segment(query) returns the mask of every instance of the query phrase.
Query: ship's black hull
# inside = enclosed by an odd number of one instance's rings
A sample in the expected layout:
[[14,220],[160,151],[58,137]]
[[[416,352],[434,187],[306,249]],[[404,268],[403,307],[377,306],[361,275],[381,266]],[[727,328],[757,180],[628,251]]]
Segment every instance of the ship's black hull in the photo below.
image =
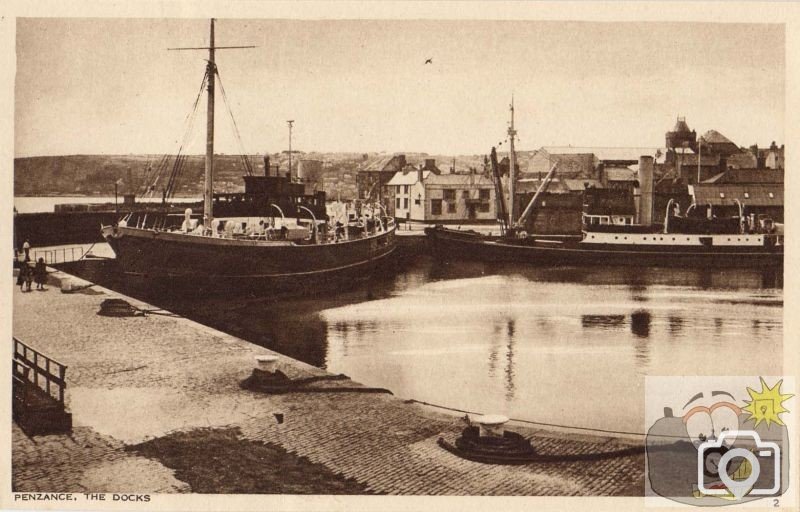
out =
[[762,247],[758,246],[747,247],[642,245],[588,244],[575,241],[556,242],[531,240],[505,240],[500,237],[490,237],[472,232],[463,232],[438,227],[425,229],[434,258],[445,260],[470,259],[493,262],[499,261],[554,266],[606,266],[712,268],[768,268],[783,267],[783,246]]
[[251,241],[211,238],[120,227],[118,233],[106,237],[116,256],[127,285],[153,292],[159,290],[172,294],[188,294],[252,296],[289,295],[312,295],[337,289],[362,281],[389,268],[396,246],[394,230],[361,239],[338,243],[320,244],[265,244]]

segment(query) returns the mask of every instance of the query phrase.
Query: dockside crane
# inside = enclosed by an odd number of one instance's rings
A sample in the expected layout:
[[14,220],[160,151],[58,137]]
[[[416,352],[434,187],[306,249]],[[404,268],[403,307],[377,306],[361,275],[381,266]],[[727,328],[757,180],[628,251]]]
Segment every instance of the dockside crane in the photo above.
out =
[[528,219],[535,209],[537,205],[537,202],[541,194],[546,191],[554,176],[557,168],[557,163],[552,166],[552,167],[540,185],[534,195],[517,221],[513,223],[512,228],[517,229],[522,228],[526,224]]

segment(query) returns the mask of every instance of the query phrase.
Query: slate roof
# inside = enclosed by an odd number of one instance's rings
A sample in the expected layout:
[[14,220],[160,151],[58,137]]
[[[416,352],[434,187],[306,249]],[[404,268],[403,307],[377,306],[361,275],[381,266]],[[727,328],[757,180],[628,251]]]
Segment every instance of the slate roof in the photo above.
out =
[[783,170],[761,169],[729,169],[708,179],[703,181],[703,183],[725,184],[749,184],[753,183],[768,184],[784,184],[784,174]]
[[396,163],[399,167],[400,160],[399,157],[404,157],[404,154],[392,154],[390,155],[384,155],[378,156],[369,161],[362,169],[362,171],[373,172],[386,172],[395,171],[398,169],[385,169],[393,160],[397,159]]
[[[553,178],[545,191],[552,193],[561,193],[576,192],[583,191],[586,187],[586,183],[589,187],[602,188],[601,182],[596,179],[569,179]],[[518,192],[535,192],[543,180],[536,178],[525,178],[517,181],[519,187]]]
[[737,199],[746,206],[784,206],[784,192],[782,184],[773,184],[769,185],[763,184],[725,184],[721,185],[704,183],[697,185],[692,185],[689,189],[694,198],[695,202],[699,205],[711,204],[713,206],[726,206],[735,205]]
[[690,130],[684,118],[678,118],[675,125],[673,129],[674,132],[683,132],[690,133]]
[[717,131],[712,129],[706,132],[702,137],[705,142],[711,144],[735,144],[729,139]]
[[633,169],[626,167],[611,167],[604,169],[604,172],[608,181],[633,181],[637,180],[637,171]]
[[469,174],[452,173],[448,174],[431,174],[423,177],[426,185],[444,185],[465,187],[476,186],[493,186],[492,179],[481,174]]

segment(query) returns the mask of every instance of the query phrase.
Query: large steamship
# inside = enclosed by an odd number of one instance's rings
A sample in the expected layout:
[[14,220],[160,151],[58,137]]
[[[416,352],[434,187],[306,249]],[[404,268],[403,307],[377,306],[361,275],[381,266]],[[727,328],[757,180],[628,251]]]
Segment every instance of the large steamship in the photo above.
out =
[[[642,156],[640,160],[638,186],[634,193],[638,224],[614,225],[609,218],[583,215],[583,227],[581,240],[540,238],[525,232],[523,226],[536,207],[540,194],[552,179],[556,170],[554,165],[520,217],[515,216],[513,201],[506,209],[496,152],[492,147],[491,160],[497,194],[500,235],[488,236],[471,231],[454,230],[439,226],[427,228],[426,233],[436,257],[444,259],[468,258],[489,261],[508,261],[547,265],[663,266],[723,268],[728,267],[780,267],[783,263],[784,243],[783,226],[767,218],[745,217],[742,202],[738,201],[740,215],[729,218],[716,218],[710,206],[691,205],[682,216],[671,199],[665,210],[663,224],[654,223],[654,162],[653,156]],[[509,169],[515,170],[514,139],[515,135],[512,103],[511,111]],[[509,196],[514,197],[514,177],[509,174]]]
[[[396,247],[394,219],[381,214],[381,208],[365,209],[354,215],[347,212],[332,223],[325,217],[325,193],[303,194],[303,184],[294,183],[291,176],[271,176],[269,163],[265,162],[265,176],[245,176],[245,194],[213,194],[214,138],[214,94],[218,73],[215,63],[215,50],[231,48],[214,46],[214,20],[211,21],[209,53],[206,75],[208,105],[204,203],[202,220],[190,208],[182,216],[128,216],[113,225],[102,227],[102,233],[114,251],[123,274],[133,283],[180,292],[215,294],[307,294],[353,282],[369,276],[383,267]],[[227,216],[214,218],[215,207]]]

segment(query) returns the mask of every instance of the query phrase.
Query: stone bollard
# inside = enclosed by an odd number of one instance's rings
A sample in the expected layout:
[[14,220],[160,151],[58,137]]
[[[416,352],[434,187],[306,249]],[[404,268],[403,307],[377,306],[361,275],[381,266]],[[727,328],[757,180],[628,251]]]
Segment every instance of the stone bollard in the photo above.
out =
[[479,426],[480,432],[480,436],[485,437],[503,437],[505,429],[505,424],[509,421],[508,417],[501,415],[494,414],[490,415],[485,415],[480,417],[475,421]]
[[65,277],[61,279],[61,291],[64,292],[68,292],[72,291],[73,287],[73,285],[72,280],[66,277]]
[[270,373],[274,373],[277,368],[278,357],[271,355],[260,355],[255,357],[259,369],[266,372]]

